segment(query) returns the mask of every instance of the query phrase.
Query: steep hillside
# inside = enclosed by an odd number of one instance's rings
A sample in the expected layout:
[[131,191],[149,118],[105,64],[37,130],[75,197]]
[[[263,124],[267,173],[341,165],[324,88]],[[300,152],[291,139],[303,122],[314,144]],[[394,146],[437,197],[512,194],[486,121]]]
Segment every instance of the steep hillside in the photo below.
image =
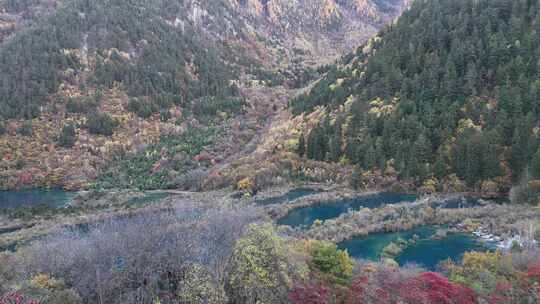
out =
[[[222,81],[222,72],[205,70],[201,65],[217,69],[221,65],[213,63],[218,58],[229,63],[244,59],[247,55],[234,48],[234,43],[242,42],[243,51],[249,50],[249,44],[262,41],[267,43],[266,47],[285,48],[281,51],[301,54],[307,52],[324,50],[336,55],[346,49],[334,43],[348,44],[365,39],[375,32],[376,25],[381,25],[395,17],[406,4],[404,0],[393,0],[380,4],[364,1],[337,3],[331,0],[323,0],[300,2],[278,1],[241,1],[231,0],[231,6],[226,2],[209,3],[196,1],[181,2],[160,0],[129,3],[102,1],[90,3],[78,0],[61,1],[6,1],[1,5],[6,33],[28,25],[29,29],[21,32],[2,46],[2,87],[0,105],[3,118],[32,118],[38,115],[46,97],[57,90],[59,85],[67,81],[75,85],[105,85],[111,87],[113,80],[125,84],[132,95],[152,95],[157,93],[178,94],[182,89],[171,87],[163,75],[156,76],[140,71],[127,71],[126,62],[134,65],[151,64],[152,73],[166,66],[174,71],[174,64],[183,69],[180,73],[189,74],[189,69],[184,69],[187,62],[208,75],[203,75],[195,89],[184,79],[184,87],[190,87],[191,92],[182,92],[184,100],[198,95],[207,88],[209,96],[215,94],[217,84],[203,84],[204,81]],[[343,33],[352,26],[356,35]],[[218,47],[201,41],[221,42]],[[209,47],[210,51],[204,56],[200,49]],[[142,78],[163,78],[148,80],[144,86]],[[276,61],[288,63],[284,58],[278,57]],[[320,41],[325,41],[328,45],[320,47]],[[162,62],[151,62],[153,56]],[[266,51],[266,57],[276,54]],[[257,54],[251,54],[248,58],[254,59]],[[239,64],[250,64],[249,60]],[[234,15],[240,14],[247,18]],[[190,78],[185,75],[180,78]]]
[[[2,149],[3,187],[12,187],[20,182],[45,186],[61,185],[79,187],[97,174],[96,170],[113,154],[136,149],[139,145],[155,141],[164,133],[181,133],[188,118],[195,116],[200,120],[214,120],[218,109],[225,116],[240,111],[244,102],[232,81],[236,72],[234,58],[227,58],[227,48],[197,33],[196,20],[184,24],[176,20],[189,20],[178,3],[168,1],[140,2],[108,1],[69,1],[62,4],[54,11],[5,41],[0,50],[0,67],[3,86],[0,90],[0,114],[9,119],[3,128]],[[62,180],[71,175],[77,177],[68,184]],[[233,53],[241,59],[242,51]],[[216,14],[221,13],[220,7],[215,7]]]
[[145,96],[168,95],[167,99],[177,99],[176,103],[201,97],[228,94],[225,90],[232,75],[224,75],[231,69],[225,67],[225,58],[221,57],[218,49],[203,41],[201,36],[196,34],[196,24],[182,24],[175,19],[182,9],[179,5],[171,7],[167,1],[156,1],[150,5],[145,1],[126,3],[122,1],[95,1],[91,4],[83,1],[71,1],[63,4],[57,10],[26,30],[21,32],[5,43],[0,51],[2,62],[1,111],[6,118],[24,117],[29,118],[36,117],[40,112],[39,107],[45,105],[49,95],[57,92],[60,84],[77,86],[84,91],[86,86],[102,86],[110,89],[115,82],[121,83],[130,96]]
[[57,0],[2,0],[0,3],[0,43],[1,43],[16,32],[30,25],[35,20],[40,17],[54,12],[57,6]]
[[343,1],[329,0],[302,0],[298,1],[280,0],[229,0],[238,11],[249,20],[255,21],[256,26],[263,36],[268,37],[282,45],[285,51],[303,51],[312,56],[303,56],[304,61],[310,62],[323,60],[327,62],[351,50],[373,35],[383,26],[396,18],[409,3],[409,0],[386,0],[382,1],[362,0],[347,0]]
[[299,150],[311,159],[358,164],[355,183],[360,183],[369,171],[388,177],[397,176],[400,180],[413,182],[417,186],[424,186],[424,191],[448,190],[461,191],[468,189],[489,192],[508,191],[512,181],[517,182],[524,174],[534,178],[540,177],[537,164],[540,159],[538,148],[538,132],[540,76],[539,58],[540,3],[534,0],[511,1],[423,0],[415,2],[396,24],[385,30],[349,56],[344,57],[341,65],[333,67],[313,89],[289,104],[296,115],[324,111],[323,119],[305,137],[306,147]]
[[[345,2],[328,0],[299,2],[279,1],[176,1],[172,0],[134,1],[35,0],[29,1],[0,1],[2,37],[0,44],[0,143],[1,189],[27,186],[81,188],[98,179],[100,186],[153,188],[176,187],[194,182],[185,180],[185,174],[195,170],[198,181],[207,169],[240,153],[246,153],[243,147],[259,134],[282,102],[272,98],[289,94],[281,85],[299,87],[318,76],[315,67],[334,58],[353,41],[363,40],[401,12],[407,2],[402,0]],[[200,134],[217,134],[212,141],[195,142],[190,139]],[[170,139],[180,135],[188,143],[180,148],[182,141]],[[269,92],[264,87],[268,85],[276,87]],[[354,31],[355,35],[347,35],[346,30]],[[114,165],[102,170],[112,160]]]

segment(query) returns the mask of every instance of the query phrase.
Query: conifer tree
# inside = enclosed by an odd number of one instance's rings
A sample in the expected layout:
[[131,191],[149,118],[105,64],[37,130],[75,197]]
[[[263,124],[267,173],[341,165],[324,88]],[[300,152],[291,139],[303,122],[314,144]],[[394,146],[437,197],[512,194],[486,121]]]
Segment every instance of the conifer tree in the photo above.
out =
[[532,179],[536,179],[536,180],[540,179],[540,148],[533,156],[531,163],[529,173],[530,171],[530,178]]
[[305,155],[306,145],[304,135],[305,134],[301,133],[298,144],[297,151],[296,151],[299,156],[303,157]]

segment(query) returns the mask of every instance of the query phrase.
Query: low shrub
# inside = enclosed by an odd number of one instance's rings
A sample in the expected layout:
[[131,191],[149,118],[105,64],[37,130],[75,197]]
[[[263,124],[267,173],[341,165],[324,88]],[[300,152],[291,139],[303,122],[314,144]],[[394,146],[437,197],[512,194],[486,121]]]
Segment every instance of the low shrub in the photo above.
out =
[[74,125],[72,124],[67,124],[63,126],[57,142],[60,147],[69,148],[73,147],[76,141],[76,130]]
[[113,118],[109,114],[103,113],[97,113],[88,117],[87,121],[86,126],[91,134],[109,136],[113,135],[114,129],[118,127],[119,122]]
[[78,100],[74,98],[71,98],[67,101],[66,106],[66,111],[69,113],[77,113],[82,114],[94,112],[97,110],[98,104],[96,101],[89,97],[85,97]]

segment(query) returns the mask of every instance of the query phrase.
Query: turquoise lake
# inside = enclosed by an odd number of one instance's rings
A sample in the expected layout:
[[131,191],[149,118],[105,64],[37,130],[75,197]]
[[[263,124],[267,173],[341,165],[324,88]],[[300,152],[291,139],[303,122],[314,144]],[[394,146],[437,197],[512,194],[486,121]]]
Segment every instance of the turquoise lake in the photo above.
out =
[[22,191],[0,191],[0,209],[12,208],[29,207],[40,205],[46,205],[55,208],[63,207],[71,201],[75,195],[74,193],[61,190],[24,190]]
[[457,234],[451,234],[442,238],[432,238],[436,231],[436,227],[421,227],[405,231],[392,233],[379,233],[370,235],[366,237],[358,237],[338,244],[339,249],[346,249],[353,258],[366,260],[377,261],[380,259],[380,254],[385,247],[398,239],[411,240],[416,236],[418,240],[410,243],[395,259],[400,265],[415,264],[430,270],[435,270],[439,263],[448,259],[459,261],[464,253],[470,251],[485,251],[486,247],[476,241],[473,236],[459,233]]
[[383,193],[385,194],[377,194],[348,199],[333,203],[324,203],[296,209],[287,214],[286,216],[278,220],[278,225],[286,225],[296,227],[309,228],[315,220],[326,220],[336,218],[350,210],[358,210],[364,207],[369,208],[376,208],[386,204],[394,204],[402,202],[413,202],[416,200],[416,196],[399,194]]

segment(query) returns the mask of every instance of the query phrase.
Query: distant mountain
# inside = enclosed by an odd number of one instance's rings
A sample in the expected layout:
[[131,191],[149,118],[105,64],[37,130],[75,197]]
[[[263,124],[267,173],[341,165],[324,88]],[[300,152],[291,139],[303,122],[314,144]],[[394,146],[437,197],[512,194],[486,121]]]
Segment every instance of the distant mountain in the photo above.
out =
[[245,16],[251,20],[255,20],[258,27],[265,35],[282,41],[291,48],[306,49],[320,56],[338,56],[358,45],[376,33],[381,27],[397,17],[409,4],[409,0],[385,0],[381,1],[363,0],[301,0],[297,1],[283,0],[228,0]]
[[[511,184],[523,176],[540,177],[540,173],[533,163],[540,162],[538,147],[540,108],[540,36],[540,3],[536,1],[522,1],[418,0],[400,17],[398,21],[342,60],[341,64],[331,67],[328,73],[313,89],[290,104],[293,112],[298,115],[321,111],[325,113],[318,125],[306,134],[306,156],[312,159],[356,164],[360,172],[372,172],[388,177],[397,175],[400,180],[412,182],[426,191],[446,190],[463,191],[467,189],[488,192],[508,191]],[[361,182],[362,174],[356,174],[357,182]]]

